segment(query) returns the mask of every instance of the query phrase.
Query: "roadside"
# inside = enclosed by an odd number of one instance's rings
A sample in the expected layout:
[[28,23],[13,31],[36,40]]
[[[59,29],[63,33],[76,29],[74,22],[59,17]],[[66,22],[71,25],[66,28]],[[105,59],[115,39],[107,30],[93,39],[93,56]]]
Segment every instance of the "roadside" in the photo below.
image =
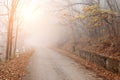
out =
[[0,64],[0,80],[22,80],[22,77],[25,76],[26,72],[25,68],[29,61],[29,59],[32,55],[32,53],[31,52],[27,52],[23,54],[22,54],[18,57],[4,63]]
[[96,72],[97,75],[101,77],[105,78],[105,80],[120,80],[120,75],[118,74],[113,73],[104,69],[105,68],[99,67],[96,65],[83,59],[82,59],[79,57],[70,52],[68,52],[64,50],[58,49],[54,49],[57,51],[67,56],[68,56],[73,59],[77,62],[85,66],[86,66],[86,68],[93,70],[95,72]]

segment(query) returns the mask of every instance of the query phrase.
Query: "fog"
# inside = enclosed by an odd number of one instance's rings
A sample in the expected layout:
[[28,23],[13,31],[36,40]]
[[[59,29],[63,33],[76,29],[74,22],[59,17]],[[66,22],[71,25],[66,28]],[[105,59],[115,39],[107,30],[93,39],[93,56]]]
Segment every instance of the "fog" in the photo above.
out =
[[[36,47],[43,46],[41,47],[50,46],[56,44],[60,39],[65,30],[65,28],[59,25],[59,20],[60,22],[59,16],[55,11],[56,9],[53,4],[51,0],[41,0],[43,1],[36,0],[35,5],[32,6],[34,7],[38,7],[36,11],[34,13],[24,20],[23,27],[26,34],[27,34],[25,38],[25,45],[28,46]],[[31,5],[30,7],[32,7]]]
[[[85,35],[89,36],[89,31],[81,24],[79,20],[78,21],[70,19],[74,19],[76,15],[79,15],[79,13],[75,12],[77,11],[80,12],[84,5],[78,5],[72,6],[73,9],[72,11],[68,5],[76,3],[83,3],[98,2],[95,0],[61,0],[30,0],[29,3],[24,3],[25,5],[26,6],[22,8],[22,14],[24,18],[24,20],[22,24],[22,28],[23,28],[25,34],[22,35],[26,35],[24,37],[24,46],[30,47],[37,47],[35,48],[42,46],[46,47],[47,46],[52,46],[60,43],[65,41],[70,38],[73,37],[77,39],[81,38],[79,37],[81,36],[85,36]],[[107,4],[104,3],[107,3],[102,1],[102,0],[100,2],[101,7],[106,8]],[[69,15],[65,15],[65,17],[64,18],[64,14],[67,14]],[[66,24],[67,22],[67,25],[62,25],[65,24]],[[70,16],[72,15],[73,17]]]
[[[26,34],[27,34],[25,38],[25,46],[29,46],[36,47],[36,48],[42,46],[42,47],[51,46],[58,44],[62,42],[66,41],[67,38],[68,40],[69,35],[70,37],[72,33],[71,32],[70,25],[63,25],[61,24],[67,23],[69,24],[65,18],[64,19],[60,19],[63,18],[64,11],[65,13],[67,9],[62,6],[66,6],[70,4],[66,1],[62,0],[44,0],[38,1],[40,0],[36,0],[32,1],[30,5],[27,7],[34,10],[35,8],[35,11],[31,14],[29,11],[28,15],[25,15],[25,19],[23,24],[23,28],[24,28]],[[81,0],[82,1],[78,0],[69,0],[72,2],[84,2]],[[81,7],[81,5],[77,5],[79,6],[75,6],[73,7],[79,10]],[[84,32],[83,30],[80,31]],[[67,10],[69,10],[68,7]]]

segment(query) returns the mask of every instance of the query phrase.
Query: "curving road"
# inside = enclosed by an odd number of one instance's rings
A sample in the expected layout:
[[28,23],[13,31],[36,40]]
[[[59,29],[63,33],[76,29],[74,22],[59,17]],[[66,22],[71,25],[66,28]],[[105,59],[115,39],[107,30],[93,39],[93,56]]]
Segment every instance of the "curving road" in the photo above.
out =
[[72,59],[57,52],[50,49],[45,48],[41,48],[40,50],[36,52],[31,59],[31,62],[30,62],[28,67],[27,68],[29,72],[24,79],[25,80],[104,80],[101,78],[97,77],[95,73],[91,71],[86,69],[86,68],[81,65],[77,63],[73,60]]

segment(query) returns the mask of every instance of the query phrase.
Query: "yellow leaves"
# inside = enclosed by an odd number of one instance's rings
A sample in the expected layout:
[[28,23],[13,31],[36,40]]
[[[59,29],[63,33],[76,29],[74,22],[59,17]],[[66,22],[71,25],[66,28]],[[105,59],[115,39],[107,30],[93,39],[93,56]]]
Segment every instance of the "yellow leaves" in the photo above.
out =
[[116,16],[118,14],[110,10],[101,10],[101,14],[103,14],[101,16],[105,18],[110,18],[111,20],[111,18]]
[[95,27],[100,27],[101,25],[101,23],[96,23],[92,26],[94,27],[97,28]]
[[89,9],[88,5],[87,7],[86,5],[83,9],[84,12],[87,12]]
[[83,10],[83,14],[81,16],[81,14],[76,18],[80,18],[85,20],[88,24],[85,25],[89,25],[91,28],[91,26],[94,27],[101,27],[103,23],[104,24],[107,25],[111,23],[112,23],[112,21],[116,18],[117,14],[117,13],[110,10],[103,9],[99,8],[98,4],[94,4],[96,5],[90,5],[92,6],[86,5],[88,6],[84,6]]
[[93,22],[96,22],[100,19],[97,18],[92,19],[95,21]]
[[110,10],[101,9],[101,13],[104,14],[106,14],[117,15],[117,13]]
[[77,16],[75,16],[75,19],[80,19],[78,18],[83,19],[85,18],[85,15],[81,14]]
[[83,11],[86,12],[87,12],[98,9],[99,7],[96,3],[95,5],[91,5],[91,6],[88,5],[83,8]]
[[86,17],[83,15],[79,15],[79,18],[84,19]]

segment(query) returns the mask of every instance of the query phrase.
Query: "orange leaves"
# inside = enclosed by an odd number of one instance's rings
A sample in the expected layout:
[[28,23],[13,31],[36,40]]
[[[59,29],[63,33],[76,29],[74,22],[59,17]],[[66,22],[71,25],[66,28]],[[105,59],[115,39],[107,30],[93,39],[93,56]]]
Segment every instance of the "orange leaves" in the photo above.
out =
[[26,73],[25,68],[28,63],[30,56],[31,58],[32,53],[29,53],[28,51],[28,53],[20,55],[20,57],[14,59],[1,65],[0,66],[0,80],[22,80],[22,78],[25,74]]

